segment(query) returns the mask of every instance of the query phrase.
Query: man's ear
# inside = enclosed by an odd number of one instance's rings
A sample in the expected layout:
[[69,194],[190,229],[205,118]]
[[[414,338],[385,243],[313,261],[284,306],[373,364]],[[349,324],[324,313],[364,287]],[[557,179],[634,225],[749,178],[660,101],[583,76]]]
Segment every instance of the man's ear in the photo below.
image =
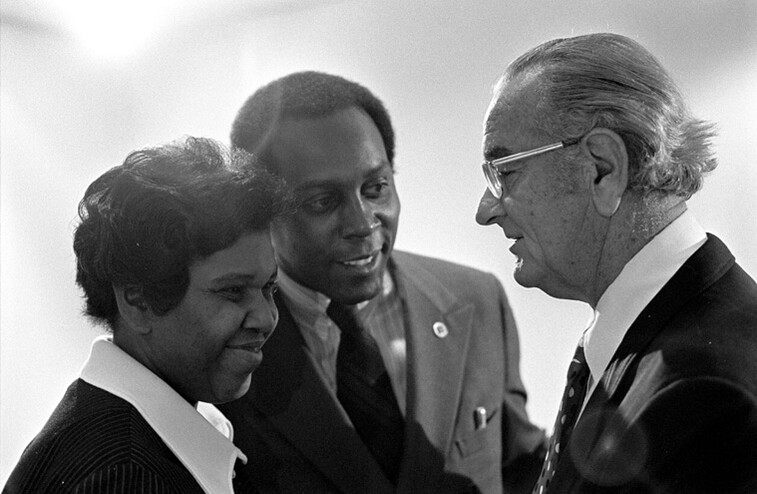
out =
[[141,290],[137,287],[132,286],[124,287],[113,286],[113,288],[120,316],[129,328],[139,333],[146,334],[150,332],[152,326],[150,323],[154,316],[152,311],[144,298]]
[[582,149],[593,162],[593,170],[592,197],[596,210],[604,217],[610,218],[619,208],[622,196],[626,189],[628,182],[628,156],[625,144],[621,137],[613,131],[605,128],[595,128],[589,132],[581,142]]

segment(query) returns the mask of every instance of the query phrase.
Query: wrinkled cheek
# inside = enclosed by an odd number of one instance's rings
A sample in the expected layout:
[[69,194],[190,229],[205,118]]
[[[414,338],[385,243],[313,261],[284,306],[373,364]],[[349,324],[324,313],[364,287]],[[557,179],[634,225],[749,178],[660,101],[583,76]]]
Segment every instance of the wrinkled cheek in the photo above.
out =
[[582,272],[580,259],[577,255],[577,246],[570,243],[563,243],[554,246],[550,249],[546,250],[544,263],[546,268],[555,282],[562,286],[572,286],[584,278],[586,273]]
[[516,204],[515,200],[512,195],[507,195],[500,200],[505,211],[506,215],[511,215],[511,211],[516,210]]

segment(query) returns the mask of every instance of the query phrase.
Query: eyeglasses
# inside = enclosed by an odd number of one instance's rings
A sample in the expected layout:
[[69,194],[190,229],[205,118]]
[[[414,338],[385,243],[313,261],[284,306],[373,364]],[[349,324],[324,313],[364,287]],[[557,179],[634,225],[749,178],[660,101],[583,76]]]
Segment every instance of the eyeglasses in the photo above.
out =
[[482,166],[487,185],[489,190],[495,198],[501,199],[503,192],[502,174],[513,171],[505,166],[511,163],[559,149],[571,146],[577,144],[582,138],[582,137],[565,140],[533,149],[517,153],[493,160],[483,162]]

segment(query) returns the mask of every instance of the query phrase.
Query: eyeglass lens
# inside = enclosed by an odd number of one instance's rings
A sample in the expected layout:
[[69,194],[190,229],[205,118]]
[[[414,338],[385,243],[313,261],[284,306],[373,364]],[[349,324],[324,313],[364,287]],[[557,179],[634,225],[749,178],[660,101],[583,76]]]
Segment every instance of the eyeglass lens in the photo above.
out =
[[497,171],[489,162],[484,162],[482,166],[487,185],[490,191],[495,198],[500,199],[502,195],[502,185],[500,179],[499,173]]

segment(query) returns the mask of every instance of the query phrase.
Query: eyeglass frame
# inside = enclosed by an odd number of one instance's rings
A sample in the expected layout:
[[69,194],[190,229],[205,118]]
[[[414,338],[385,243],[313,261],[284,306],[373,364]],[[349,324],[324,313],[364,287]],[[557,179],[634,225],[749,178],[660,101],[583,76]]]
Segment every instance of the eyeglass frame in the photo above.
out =
[[555,150],[564,148],[578,144],[584,136],[568,139],[536,148],[529,150],[516,153],[503,157],[492,160],[487,160],[483,161],[482,166],[488,189],[497,200],[502,198],[504,187],[501,178],[501,174],[511,170],[503,170],[501,167],[510,163],[546,153]]

